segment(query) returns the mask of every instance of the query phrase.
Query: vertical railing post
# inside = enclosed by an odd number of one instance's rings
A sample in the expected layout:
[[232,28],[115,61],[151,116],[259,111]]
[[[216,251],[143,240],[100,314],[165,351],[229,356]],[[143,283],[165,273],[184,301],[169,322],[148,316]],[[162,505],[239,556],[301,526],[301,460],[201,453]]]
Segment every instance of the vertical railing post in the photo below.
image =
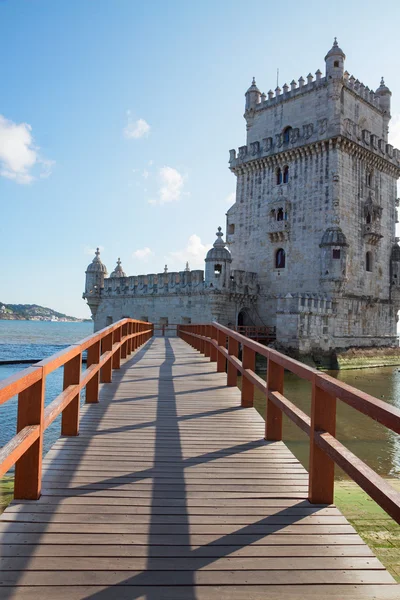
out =
[[[237,387],[237,368],[228,360],[227,373],[227,386]],[[230,356],[238,357],[239,353],[239,342],[229,335],[228,338],[228,351]]]
[[203,336],[205,335],[205,327],[204,325],[200,325],[199,328],[199,335],[203,337],[199,340],[200,344],[200,352],[203,354],[205,354],[205,341]]
[[[77,436],[79,433],[79,420],[80,398],[80,392],[78,392],[62,413],[61,430],[61,434],[65,436]],[[79,354],[67,362],[64,366],[63,389],[66,389],[70,386],[79,384],[81,375],[82,357],[81,351]]]
[[[241,401],[241,405],[244,407],[252,407],[254,400],[254,385],[246,376],[243,372],[242,382]],[[255,370],[255,358],[256,354],[255,351],[243,344],[242,363],[243,369],[248,369],[254,372]]]
[[[127,340],[125,340],[122,345],[121,348],[121,359],[124,358],[126,358],[127,352]],[[121,340],[127,335],[128,327],[127,323],[123,324],[125,325],[121,325]]]
[[[98,403],[99,393],[100,372],[98,370],[93,377],[89,380],[86,386],[86,394],[85,403]],[[99,364],[100,358],[100,340],[88,348],[87,353],[87,368],[94,364]]]
[[132,332],[134,335],[134,337],[132,339],[132,349],[134,352],[137,348],[137,336],[136,336],[138,329],[138,325],[135,321],[132,326]]
[[39,437],[17,462],[15,468],[14,493],[14,498],[20,500],[36,500],[40,497],[41,489],[42,466],[43,439],[45,382],[42,368],[42,375],[41,379],[19,394],[18,399],[17,433],[25,427],[31,425],[39,425]]
[[326,431],[335,437],[336,429],[336,398],[325,391],[318,387],[318,375],[315,375],[313,381],[311,411],[310,444],[309,473],[309,502],[316,504],[329,504],[333,503],[334,495],[334,461],[322,450],[317,445],[314,438],[316,433],[320,431]]
[[268,392],[271,391],[278,392],[283,394],[284,378],[284,368],[280,365],[274,362],[268,354],[267,373],[267,391],[266,412],[265,427],[266,425],[265,439],[271,441],[278,441],[282,440],[282,412],[272,401],[268,399]]
[[[112,383],[112,357],[110,357],[101,369],[100,372],[100,381],[103,383]],[[101,343],[102,353],[112,350],[113,338],[113,332],[111,332],[103,338]]]
[[127,330],[129,338],[127,342],[127,355],[129,356],[132,352],[132,338],[130,337],[132,334],[132,322],[129,322],[127,328]]
[[204,325],[203,328],[203,335],[208,339],[205,339],[204,344],[204,353],[205,357],[210,357],[211,348],[211,344],[209,339],[207,338],[210,338],[210,328],[208,325]]
[[[119,347],[114,353],[113,355],[112,366],[113,369],[120,369],[121,355],[121,347]],[[113,335],[113,344],[115,343],[119,343],[121,340],[121,325],[114,330]]]
[[[226,368],[226,358],[218,348],[217,357],[217,372],[225,372]],[[219,348],[221,345],[224,349],[226,346],[226,334],[222,331],[218,329],[217,332],[217,338],[218,346]]]
[[[218,352],[216,347],[215,347],[213,343],[211,343],[210,354],[210,362],[216,362],[217,360],[217,356]],[[210,338],[216,340],[217,338],[217,331],[215,327],[216,326],[211,325],[210,328]]]

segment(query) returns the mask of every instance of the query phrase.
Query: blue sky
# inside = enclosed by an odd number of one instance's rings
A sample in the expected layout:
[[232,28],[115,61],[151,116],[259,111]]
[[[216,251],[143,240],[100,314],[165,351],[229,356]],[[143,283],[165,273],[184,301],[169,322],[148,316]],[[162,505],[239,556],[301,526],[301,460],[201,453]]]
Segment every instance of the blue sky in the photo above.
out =
[[392,91],[393,138],[400,145],[400,85],[397,43],[400,3],[391,0],[380,13],[377,2],[355,0],[330,4],[312,1],[265,2],[248,4],[236,0],[147,2],[132,0],[0,0],[0,203],[0,257],[1,261],[0,302],[37,303],[77,316],[90,315],[81,295],[84,287],[84,272],[91,259],[90,250],[101,245],[103,259],[110,273],[119,255],[127,275],[162,271],[166,262],[171,270],[181,270],[188,259],[193,268],[200,266],[207,247],[214,241],[217,225],[223,226],[236,183],[228,168],[228,150],[245,142],[244,94],[254,74],[262,92],[276,87],[276,67],[280,67],[280,85],[324,68],[324,57],[336,35],[347,56],[346,68],[372,89],[378,87],[382,74]]

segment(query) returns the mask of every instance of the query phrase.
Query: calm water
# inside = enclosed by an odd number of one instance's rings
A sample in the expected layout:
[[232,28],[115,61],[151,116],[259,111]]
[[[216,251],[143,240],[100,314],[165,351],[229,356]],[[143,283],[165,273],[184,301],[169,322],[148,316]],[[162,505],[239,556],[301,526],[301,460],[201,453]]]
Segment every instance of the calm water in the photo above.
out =
[[[8,321],[0,320],[0,360],[42,359],[49,356],[65,347],[86,337],[93,332],[93,323],[70,323],[23,321]],[[16,429],[17,399],[13,398],[6,403],[0,406],[0,446],[4,445],[15,433]],[[46,379],[46,405],[52,401],[62,390],[63,369],[62,368],[49,375]],[[60,424],[61,416],[45,431],[44,446],[46,452],[60,435]],[[0,379],[5,379],[30,365],[0,365]]]
[[[376,471],[385,476],[400,477],[400,437],[370,419],[338,401],[337,424],[337,438]],[[65,323],[14,321],[0,321],[0,360],[25,359],[42,359],[87,336],[92,332],[92,323]],[[400,367],[395,367],[356,370],[331,373],[340,380],[382,399],[395,406],[400,407]],[[285,395],[308,414],[310,409],[311,385],[290,374],[285,373]],[[308,460],[308,438],[284,416],[284,439],[297,457],[307,466]],[[0,407],[0,446],[7,442],[15,433],[17,400],[13,399]],[[52,401],[62,390],[62,368],[48,376],[46,383],[46,404]],[[45,434],[45,452],[54,442],[60,434],[60,417],[49,428]],[[0,366],[0,380],[25,368],[20,366]],[[256,407],[264,416],[265,408],[265,401],[262,394],[256,391]],[[343,476],[338,470],[337,477]]]

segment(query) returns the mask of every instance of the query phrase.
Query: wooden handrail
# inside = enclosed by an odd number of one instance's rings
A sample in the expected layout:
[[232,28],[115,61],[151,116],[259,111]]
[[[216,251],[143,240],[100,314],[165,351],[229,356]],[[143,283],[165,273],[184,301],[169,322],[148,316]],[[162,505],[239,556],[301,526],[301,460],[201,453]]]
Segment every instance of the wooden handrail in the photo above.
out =
[[[14,498],[33,500],[40,498],[41,487],[43,433],[61,413],[63,435],[79,435],[79,425],[80,391],[86,387],[86,403],[97,402],[100,379],[104,382],[111,382],[113,368],[119,369],[121,358],[125,358],[151,338],[155,327],[151,323],[125,318],[39,362],[34,367],[30,367],[0,382],[0,405],[18,394],[17,434],[0,450],[0,477],[15,465]],[[48,406],[44,407],[46,375],[64,366],[64,389]],[[87,368],[81,372],[83,351],[87,351]]]
[[[217,363],[217,371],[227,371],[227,385],[237,385],[237,372],[242,373],[242,406],[252,406],[254,386],[262,391],[266,396],[265,439],[278,441],[282,439],[282,413],[287,416],[310,437],[309,470],[309,501],[316,504],[333,504],[334,484],[334,464],[338,465],[372,498],[400,524],[400,494],[381,477],[340,443],[336,438],[336,400],[338,399],[397,433],[400,433],[400,410],[372,396],[301,363],[215,322],[205,325],[179,325],[177,334],[189,344],[206,355],[205,348],[211,346],[210,361]],[[312,383],[311,416],[307,415],[282,394],[285,369]],[[268,359],[267,382],[255,374],[255,357],[256,353]],[[242,362],[238,357],[240,344],[242,348]]]

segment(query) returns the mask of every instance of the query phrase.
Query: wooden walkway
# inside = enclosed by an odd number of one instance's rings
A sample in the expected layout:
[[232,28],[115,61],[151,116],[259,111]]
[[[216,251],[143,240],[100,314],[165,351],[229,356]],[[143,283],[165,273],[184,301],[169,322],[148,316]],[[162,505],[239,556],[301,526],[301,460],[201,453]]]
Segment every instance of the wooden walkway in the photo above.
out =
[[43,496],[36,502],[13,503],[1,517],[0,595],[2,599],[46,600],[145,600],[290,600],[302,598],[359,599],[399,599],[399,587],[335,507],[311,506],[307,500],[307,473],[282,442],[264,442],[264,422],[254,408],[241,409],[239,389],[226,387],[226,374],[216,373],[214,364],[179,339],[154,338],[113,373],[113,383],[102,386],[99,404],[84,405],[79,437],[59,439],[44,460]]

